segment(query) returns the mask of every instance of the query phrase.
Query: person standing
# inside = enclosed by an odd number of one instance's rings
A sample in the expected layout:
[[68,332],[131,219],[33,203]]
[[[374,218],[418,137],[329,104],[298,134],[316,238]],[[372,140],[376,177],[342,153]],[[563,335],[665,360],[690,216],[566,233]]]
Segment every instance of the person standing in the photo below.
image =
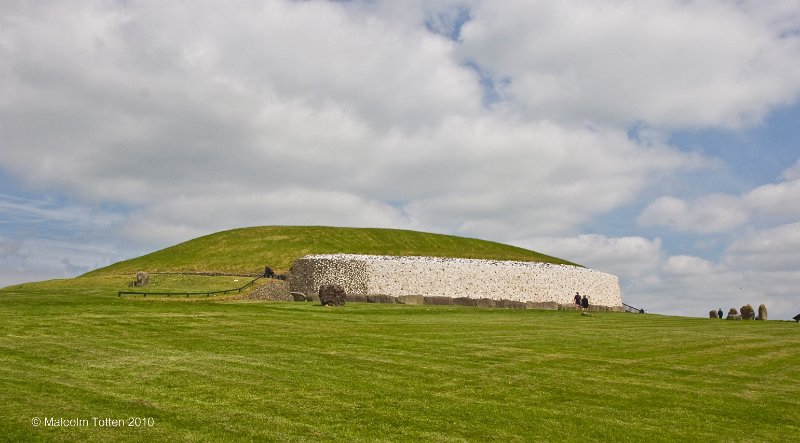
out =
[[721,319],[723,318],[723,312],[721,308],[719,308],[718,313],[718,318]]
[[586,295],[583,295],[581,302],[581,307],[584,309],[588,309],[589,305],[588,299]]
[[580,308],[582,300],[581,297],[577,291],[574,298],[574,303],[576,306],[576,308]]

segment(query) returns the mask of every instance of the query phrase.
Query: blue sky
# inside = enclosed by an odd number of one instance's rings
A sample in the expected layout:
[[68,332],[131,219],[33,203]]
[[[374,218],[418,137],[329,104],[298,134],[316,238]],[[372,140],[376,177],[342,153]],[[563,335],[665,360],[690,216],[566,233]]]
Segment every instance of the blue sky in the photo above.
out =
[[773,318],[790,318],[800,311],[800,175],[800,4],[796,1],[689,2],[658,0],[644,5],[613,1],[416,1],[276,2],[77,2],[2,3],[0,15],[0,286],[26,281],[66,277],[219,230],[252,225],[303,224],[405,228],[483,238],[528,247],[619,275],[625,301],[658,313],[703,316],[709,309],[766,303]]

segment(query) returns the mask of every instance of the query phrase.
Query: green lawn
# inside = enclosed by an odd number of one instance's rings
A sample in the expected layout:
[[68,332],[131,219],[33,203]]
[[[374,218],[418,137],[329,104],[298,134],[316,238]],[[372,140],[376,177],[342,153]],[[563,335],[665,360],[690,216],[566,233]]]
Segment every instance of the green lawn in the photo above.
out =
[[[800,433],[800,329],[796,323],[716,320],[597,312],[586,318],[575,312],[487,309],[432,306],[349,304],[342,308],[325,308],[309,303],[262,303],[193,299],[117,298],[116,290],[124,287],[126,279],[100,277],[31,284],[0,289],[0,441],[167,441],[339,440],[344,441],[561,441],[565,440],[692,441],[794,441]],[[94,427],[92,419],[152,418],[152,427]],[[91,426],[73,427],[32,426],[34,418],[86,419]],[[184,277],[169,283],[176,289],[191,289],[212,283],[223,289],[229,281]],[[153,276],[155,284],[167,285],[167,277]]]

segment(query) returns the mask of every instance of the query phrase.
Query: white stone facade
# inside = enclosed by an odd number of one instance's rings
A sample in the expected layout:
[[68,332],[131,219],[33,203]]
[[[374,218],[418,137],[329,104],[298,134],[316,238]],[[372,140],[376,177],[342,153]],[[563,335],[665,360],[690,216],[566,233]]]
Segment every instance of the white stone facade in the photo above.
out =
[[290,279],[291,291],[314,295],[322,284],[340,284],[348,294],[382,294],[394,296],[411,295],[481,298],[527,302],[556,302],[560,304],[572,304],[576,292],[588,296],[590,305],[597,306],[618,307],[622,305],[621,293],[617,276],[590,269],[575,266],[530,262],[424,257],[359,255],[341,254],[306,255],[293,263]]

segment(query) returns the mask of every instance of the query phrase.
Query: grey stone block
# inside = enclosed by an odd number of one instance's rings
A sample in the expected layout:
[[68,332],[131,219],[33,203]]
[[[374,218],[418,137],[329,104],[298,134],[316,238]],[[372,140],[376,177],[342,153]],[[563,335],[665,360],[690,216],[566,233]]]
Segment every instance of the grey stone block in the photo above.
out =
[[424,304],[429,305],[453,305],[453,300],[451,297],[439,296],[424,296]]
[[397,302],[396,298],[388,295],[382,294],[375,294],[373,295],[369,295],[365,298],[367,298],[367,302],[372,303],[377,303],[392,304]]
[[495,300],[487,298],[482,298],[474,300],[476,301],[476,306],[479,307],[488,308],[492,308],[496,307],[497,302]]
[[397,303],[404,304],[417,305],[421,305],[425,303],[424,297],[421,295],[399,295],[397,298]]
[[500,308],[515,309],[526,309],[526,304],[525,302],[503,299],[498,302],[496,306]]
[[453,303],[454,305],[465,306],[476,307],[477,305],[477,301],[478,300],[467,297],[455,297],[457,298],[453,298]]
[[368,297],[366,295],[360,294],[347,294],[346,297],[346,301],[349,302],[354,302],[365,303],[368,301]]

